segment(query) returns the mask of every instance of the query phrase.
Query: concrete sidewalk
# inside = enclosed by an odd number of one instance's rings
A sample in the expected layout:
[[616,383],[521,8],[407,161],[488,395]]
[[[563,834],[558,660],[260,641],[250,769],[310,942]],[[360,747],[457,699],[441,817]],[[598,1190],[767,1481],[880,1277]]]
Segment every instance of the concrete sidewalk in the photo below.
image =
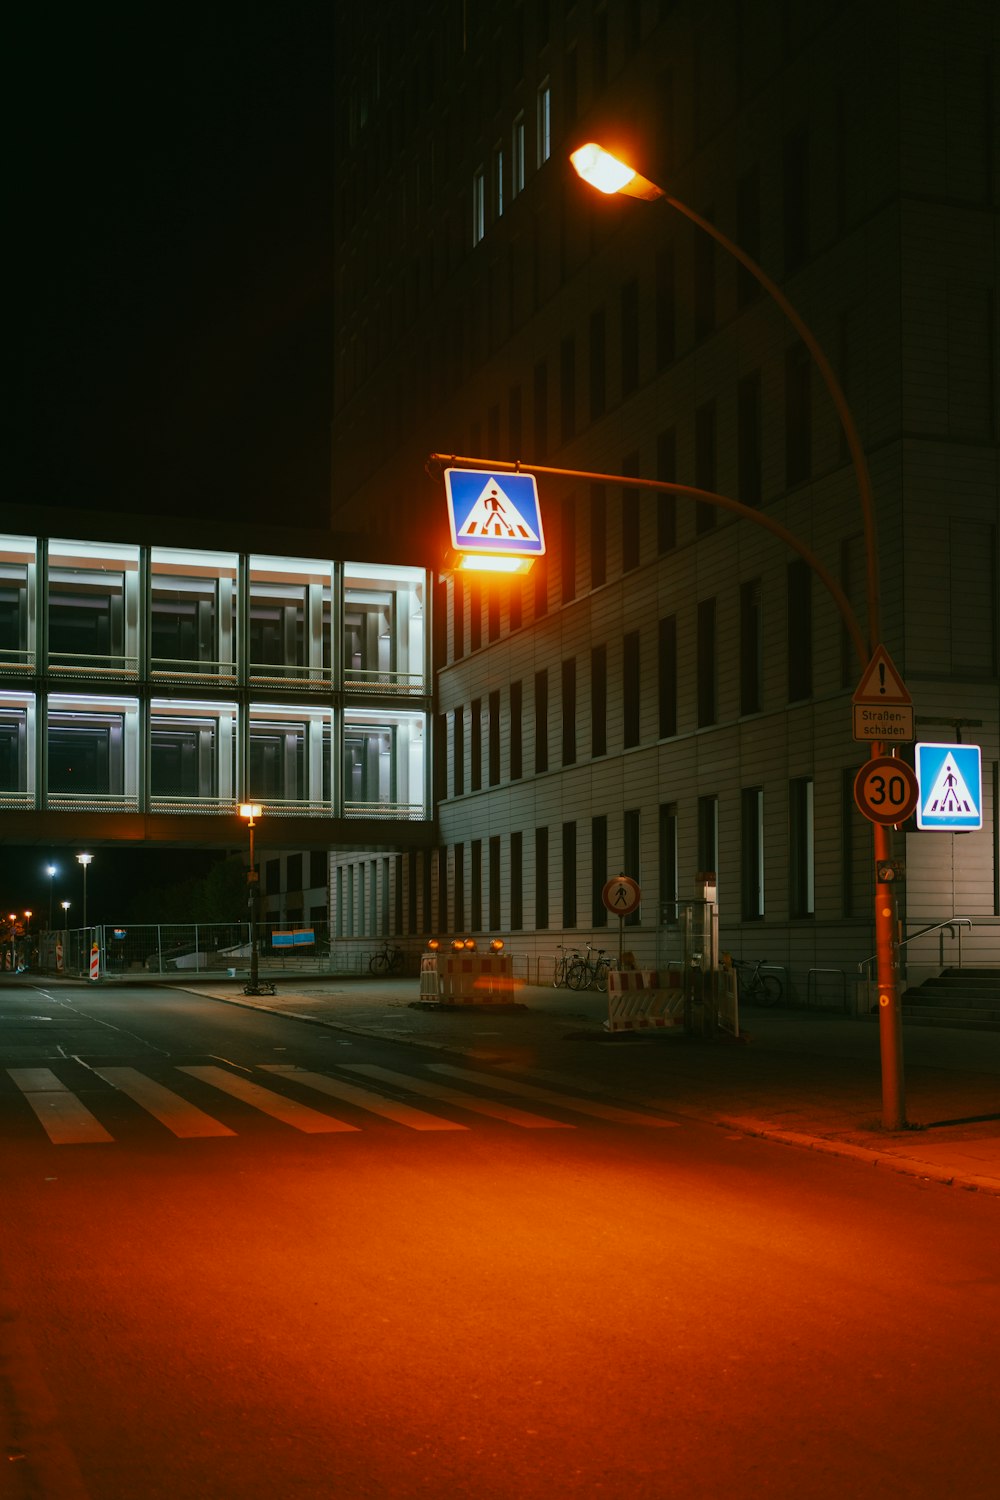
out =
[[367,1036],[452,1052],[498,1065],[576,1079],[585,1087],[807,1148],[856,1157],[877,1166],[1000,1195],[1000,1034],[911,1025],[904,1029],[906,1131],[890,1134],[881,1128],[881,1074],[877,1023],[824,1013],[783,1010],[743,1010],[741,1040],[709,1042],[674,1032],[609,1034],[602,1024],[607,1014],[606,996],[531,986],[519,987],[514,1004],[429,1008],[420,1002],[417,979],[318,978],[280,983],[275,996],[244,996],[240,980],[177,985],[194,994]]

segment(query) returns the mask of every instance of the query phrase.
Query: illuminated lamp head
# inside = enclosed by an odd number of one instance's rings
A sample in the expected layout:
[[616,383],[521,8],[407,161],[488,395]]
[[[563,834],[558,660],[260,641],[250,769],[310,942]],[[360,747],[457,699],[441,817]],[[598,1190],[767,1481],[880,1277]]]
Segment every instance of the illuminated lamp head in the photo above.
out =
[[461,939],[453,939],[451,945],[452,950],[457,953],[465,950],[465,942]]
[[427,947],[429,951],[436,952],[439,950],[440,945],[439,940],[435,938],[428,939]]
[[476,951],[476,943],[475,939],[470,937],[465,940],[464,945],[465,950],[470,951]]
[[498,953],[502,951],[504,947],[504,940],[500,938],[493,938],[490,943],[490,950],[494,953]]

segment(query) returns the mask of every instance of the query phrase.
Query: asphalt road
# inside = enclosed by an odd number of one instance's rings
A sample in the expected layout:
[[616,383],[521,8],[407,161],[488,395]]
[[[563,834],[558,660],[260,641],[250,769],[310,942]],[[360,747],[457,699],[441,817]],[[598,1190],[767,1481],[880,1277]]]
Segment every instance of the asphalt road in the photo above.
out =
[[578,1084],[497,1070],[167,991],[101,992],[35,987],[0,990],[0,1362],[7,1483],[17,1500],[203,1500],[272,1497],[669,1497],[981,1497],[994,1496],[1000,1199],[958,1192],[618,1102],[620,1116]]

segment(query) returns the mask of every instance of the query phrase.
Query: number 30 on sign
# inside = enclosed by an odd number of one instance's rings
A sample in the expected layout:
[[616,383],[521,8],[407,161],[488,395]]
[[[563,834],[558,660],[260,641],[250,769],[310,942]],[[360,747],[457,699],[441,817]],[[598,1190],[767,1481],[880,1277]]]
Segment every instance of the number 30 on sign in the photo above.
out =
[[901,824],[913,814],[919,798],[919,789],[915,772],[906,762],[893,757],[879,757],[868,761],[857,773],[854,783],[855,800],[862,813],[871,821],[884,824]]

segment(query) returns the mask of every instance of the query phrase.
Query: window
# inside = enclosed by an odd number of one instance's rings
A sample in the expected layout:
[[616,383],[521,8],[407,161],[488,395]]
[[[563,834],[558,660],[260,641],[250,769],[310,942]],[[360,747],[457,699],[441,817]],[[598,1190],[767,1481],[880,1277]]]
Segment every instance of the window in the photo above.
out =
[[551,154],[551,92],[550,81],[546,78],[538,87],[536,100],[537,148],[537,164],[540,168],[549,158]]
[[[622,533],[622,572],[626,573],[638,567],[640,559],[640,492],[637,488],[622,486],[622,497],[621,529]],[[631,453],[624,458],[622,464],[622,473],[631,476],[637,476],[639,468],[639,453]]]
[[[440,846],[437,852],[437,895],[438,931],[442,933],[449,931],[448,914],[448,851],[446,846]],[[388,911],[388,898],[385,905]]]
[[452,579],[452,615],[453,659],[457,661],[464,657],[465,645],[465,633],[464,629],[465,613],[465,598],[464,581],[457,572]]
[[[254,800],[283,803],[289,810],[330,812],[332,713],[328,707],[308,708],[251,703],[249,710],[248,793]],[[407,786],[406,771],[397,767],[401,727],[392,714],[380,722],[361,716],[344,715],[344,784],[345,813],[374,804],[396,803],[400,789]]]
[[[51,540],[49,544],[48,605],[48,652],[50,666],[64,673],[98,673],[110,671],[135,676],[138,666],[137,622],[138,618],[139,553],[137,547]],[[27,578],[33,569],[19,559],[16,565],[17,589],[27,609]],[[13,659],[27,662],[28,646]],[[19,626],[17,638],[26,640],[26,632]]]
[[639,318],[638,283],[635,278],[622,285],[620,297],[621,337],[621,387],[623,397],[637,390],[639,374]]
[[571,495],[564,498],[561,503],[560,548],[560,568],[562,601],[565,605],[575,599],[576,587],[576,497]]
[[458,842],[454,847],[454,932],[459,935],[466,927],[465,910],[464,846]]
[[500,634],[500,587],[498,582],[494,581],[487,589],[487,596],[486,600],[488,640],[492,643],[498,639]]
[[546,457],[548,445],[548,383],[546,362],[542,360],[535,364],[533,378],[534,408],[534,445],[539,463]]
[[592,738],[591,753],[593,757],[604,756],[607,751],[607,648],[604,644],[591,648],[591,727]]
[[698,797],[697,818],[697,846],[698,868],[701,873],[718,873],[718,798],[714,794]]
[[535,773],[539,774],[548,770],[548,675],[547,670],[543,669],[535,673],[534,683],[535,717]]
[[577,693],[576,658],[568,658],[562,662],[562,765],[567,766],[576,764],[577,752],[577,705],[576,701]]
[[535,930],[546,930],[549,925],[548,853],[548,827],[540,827],[535,829]]
[[[641,828],[640,810],[626,810],[623,814],[623,849],[624,871],[641,886],[642,881],[640,832]],[[641,906],[624,918],[624,926],[638,926],[641,920]]]
[[[760,180],[759,169],[755,167],[737,182],[737,242],[754,262],[759,262],[761,239],[760,200]],[[741,264],[737,273],[737,299],[739,308],[745,307],[759,295],[761,290],[759,283],[749,270]]]
[[808,253],[808,179],[809,175],[808,128],[803,123],[787,135],[783,147],[783,223],[785,272],[791,272],[803,263]]
[[785,428],[786,484],[789,488],[808,480],[811,472],[811,361],[805,345],[801,340],[785,352]]
[[673,737],[677,732],[677,701],[678,679],[677,638],[677,623],[675,614],[660,619],[658,625],[658,729],[660,738]]
[[[365,815],[372,811],[371,804],[376,803],[390,807],[403,816],[420,816],[424,805],[423,720],[419,714],[385,711],[374,712],[349,709],[344,714],[344,778],[345,816]],[[314,789],[317,772],[312,733],[306,762],[307,774]],[[329,710],[312,710],[313,721]],[[310,802],[317,802],[316,790],[310,790]],[[251,704],[251,737],[255,709]],[[295,710],[297,717],[306,711]]]
[[523,113],[519,113],[514,121],[512,131],[511,175],[511,197],[515,198],[525,187],[525,122]]
[[759,787],[748,787],[741,790],[741,912],[743,920],[757,920],[764,916],[763,811],[763,790]]
[[481,931],[483,926],[482,915],[482,839],[473,839],[470,844],[471,861],[470,924],[472,931]]
[[108,811],[135,811],[138,806],[138,700],[93,694],[51,695],[48,699],[47,757],[48,782],[47,786],[48,806],[55,810],[99,808]]
[[674,248],[670,246],[657,251],[655,266],[655,315],[656,355],[657,371],[663,371],[676,359],[676,273]]
[[472,190],[472,246],[478,245],[484,237],[485,231],[485,216],[486,192],[484,167],[480,166],[474,171]]
[[812,778],[804,777],[791,780],[789,784],[789,910],[792,917],[806,917],[814,915],[814,871],[813,786]]
[[603,900],[603,888],[608,878],[608,821],[606,815],[598,815],[591,818],[591,845],[592,901],[591,925],[596,928],[606,927],[608,922],[608,912]]
[[715,723],[717,718],[716,697],[716,602],[713,598],[699,602],[697,607],[696,636],[697,708],[697,721],[699,729]]
[[589,414],[591,422],[596,421],[604,414],[606,407],[606,317],[604,308],[600,308],[591,313],[589,325]]
[[482,643],[483,587],[481,582],[473,581],[469,587],[470,641],[470,650],[474,652],[480,650]]
[[522,682],[518,680],[511,683],[509,689],[510,774],[511,781],[522,779]]
[[788,700],[793,702],[808,698],[812,691],[812,621],[811,598],[812,571],[802,559],[795,559],[787,565],[787,650]]
[[625,748],[634,747],[640,743],[640,698],[641,694],[640,671],[640,639],[638,630],[625,633],[623,641],[622,683],[623,699],[623,743]]
[[747,506],[760,506],[762,496],[762,481],[761,376],[758,370],[740,379],[737,394],[737,436],[738,498]]
[[[694,240],[693,292],[694,296],[694,332],[696,340],[704,339],[714,330],[716,317],[716,272],[715,241],[706,233],[699,233]],[[710,220],[714,217],[709,209],[703,216]]]
[[0,541],[0,665],[5,668],[34,668],[36,573],[36,544],[34,539],[4,536]]
[[[699,407],[695,414],[695,483],[698,488],[714,493],[717,489],[716,470],[716,405],[713,399]],[[717,513],[716,507],[706,502],[698,501],[695,510],[695,528],[698,535],[714,529]]]
[[[657,497],[657,551],[660,556],[677,546],[677,496],[669,492],[658,492]],[[659,434],[657,442],[657,478],[664,483],[676,483],[676,430],[670,427]]]
[[523,926],[523,834],[519,831],[513,831],[510,836],[510,907],[509,918],[511,930],[520,930]]
[[495,219],[501,218],[504,210],[504,195],[503,190],[504,168],[504,151],[502,143],[497,143],[493,149],[492,158],[492,180],[493,214]]
[[482,785],[482,749],[481,726],[481,698],[474,698],[471,703],[470,736],[470,789],[474,792],[480,790]]
[[500,694],[498,689],[490,692],[488,699],[488,779],[490,787],[497,785],[500,780]]
[[491,836],[489,840],[488,853],[488,917],[490,930],[495,932],[501,927],[501,841],[499,836]]
[[196,551],[152,548],[150,564],[151,576],[150,650],[152,675],[171,678],[210,675],[231,681],[235,679],[236,609],[238,559],[235,555],[210,556]]
[[606,486],[595,483],[590,486],[590,542],[591,588],[601,587],[606,581],[607,513]]
[[757,577],[740,585],[740,714],[757,713],[761,709],[762,655],[762,625],[761,580]]
[[453,716],[453,792],[455,796],[463,795],[465,788],[464,745],[464,733],[465,711],[460,707],[455,710]]
[[560,350],[560,436],[563,443],[571,441],[575,434],[576,384],[576,362],[575,339],[571,334],[561,339]]
[[[417,569],[351,563],[345,567],[343,640],[344,686],[349,693],[376,686],[381,691],[404,693],[422,688],[424,669],[423,577]],[[324,636],[329,636],[330,588],[325,579],[310,586],[308,604],[313,634],[322,616]],[[311,665],[320,666],[320,652],[314,648]],[[322,661],[326,662],[329,648],[324,645]]]
[[659,841],[658,846],[660,909],[660,924],[676,923],[678,916],[678,889],[677,804],[667,803],[659,806]]
[[562,871],[563,901],[562,924],[564,928],[572,928],[576,926],[577,916],[577,841],[575,820],[562,824]]
[[545,616],[548,612],[548,586],[549,580],[548,563],[546,558],[540,558],[533,563],[532,576],[534,596],[534,612],[536,620]]
[[149,762],[151,807],[159,811],[198,810],[198,805],[215,802],[224,806],[236,796],[236,704],[154,699],[150,706],[150,739]]
[[328,857],[325,850],[311,851],[309,858],[309,884],[311,888],[326,886],[328,878]]

